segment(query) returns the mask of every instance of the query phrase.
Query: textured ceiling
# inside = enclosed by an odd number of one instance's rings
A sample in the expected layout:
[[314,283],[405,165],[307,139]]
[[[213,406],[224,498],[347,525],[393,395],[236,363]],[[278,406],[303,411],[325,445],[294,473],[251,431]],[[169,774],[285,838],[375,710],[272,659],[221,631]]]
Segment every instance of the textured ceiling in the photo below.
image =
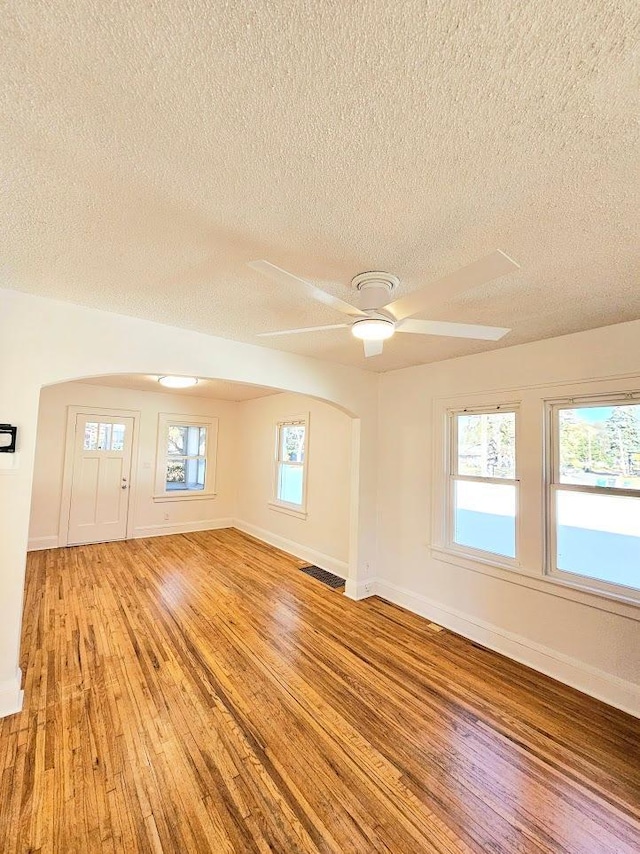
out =
[[221,400],[242,401],[280,393],[278,390],[241,383],[200,378],[197,385],[187,389],[170,389],[159,386],[157,375],[123,374],[92,378],[87,380],[86,384],[129,389],[149,392],[174,394],[195,397],[211,398]]
[[[640,7],[636,0],[582,0],[409,2],[322,0],[242,3],[187,0],[89,2],[14,0],[4,8],[0,25],[1,108],[0,285],[376,370],[388,370],[640,317],[639,209]],[[349,281],[359,271],[383,268],[401,277],[401,294],[419,286],[499,247],[521,263],[521,271],[437,307],[430,318],[513,327],[513,332],[497,344],[405,335],[390,340],[383,356],[364,361],[360,345],[344,330],[270,341],[255,338],[259,331],[340,322],[343,317],[248,269],[246,261],[264,257],[350,300]]]

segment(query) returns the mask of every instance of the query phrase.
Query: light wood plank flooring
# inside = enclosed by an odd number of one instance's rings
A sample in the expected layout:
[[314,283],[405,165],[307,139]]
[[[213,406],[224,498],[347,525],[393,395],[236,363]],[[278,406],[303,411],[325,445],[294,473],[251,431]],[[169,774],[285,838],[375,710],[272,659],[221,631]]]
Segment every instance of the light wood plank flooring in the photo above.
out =
[[0,722],[0,851],[63,854],[95,852],[335,852],[412,854],[430,852],[635,852],[640,852],[640,722],[378,599],[355,603],[297,571],[298,561],[231,529],[42,552],[29,555],[22,662],[26,683],[24,712]]

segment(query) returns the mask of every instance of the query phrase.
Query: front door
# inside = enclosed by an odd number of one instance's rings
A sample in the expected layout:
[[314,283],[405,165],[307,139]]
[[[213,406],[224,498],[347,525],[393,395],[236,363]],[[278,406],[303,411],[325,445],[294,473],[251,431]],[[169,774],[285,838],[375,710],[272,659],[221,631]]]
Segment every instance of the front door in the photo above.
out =
[[68,545],[126,539],[134,418],[130,417],[110,416],[95,414],[78,414],[76,418],[73,468],[68,537]]

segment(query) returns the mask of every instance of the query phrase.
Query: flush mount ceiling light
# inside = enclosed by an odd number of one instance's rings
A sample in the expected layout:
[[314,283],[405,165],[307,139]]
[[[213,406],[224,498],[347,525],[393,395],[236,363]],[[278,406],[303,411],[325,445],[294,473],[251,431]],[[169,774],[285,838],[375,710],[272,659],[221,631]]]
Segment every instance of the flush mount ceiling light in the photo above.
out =
[[395,326],[392,321],[380,318],[370,318],[357,321],[351,327],[352,334],[358,339],[368,341],[381,341],[389,338],[395,333]]
[[174,376],[158,376],[158,382],[165,387],[176,389],[188,388],[194,386],[198,383],[198,379],[194,377]]

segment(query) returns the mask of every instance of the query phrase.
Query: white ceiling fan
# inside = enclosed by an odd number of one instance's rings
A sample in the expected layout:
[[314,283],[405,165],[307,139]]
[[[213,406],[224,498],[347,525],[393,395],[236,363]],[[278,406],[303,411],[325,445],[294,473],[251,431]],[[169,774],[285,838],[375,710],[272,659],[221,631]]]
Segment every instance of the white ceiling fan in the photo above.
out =
[[389,297],[399,284],[397,277],[384,272],[368,272],[357,275],[352,281],[352,286],[361,293],[361,309],[315,286],[311,283],[264,260],[249,261],[249,267],[278,281],[296,285],[313,299],[335,309],[350,318],[352,322],[263,333],[258,337],[269,337],[343,328],[350,328],[353,335],[363,341],[365,358],[382,354],[384,341],[397,332],[496,341],[508,333],[511,329],[470,324],[415,319],[411,318],[445,300],[518,269],[519,265],[499,249],[417,291],[390,302]]

